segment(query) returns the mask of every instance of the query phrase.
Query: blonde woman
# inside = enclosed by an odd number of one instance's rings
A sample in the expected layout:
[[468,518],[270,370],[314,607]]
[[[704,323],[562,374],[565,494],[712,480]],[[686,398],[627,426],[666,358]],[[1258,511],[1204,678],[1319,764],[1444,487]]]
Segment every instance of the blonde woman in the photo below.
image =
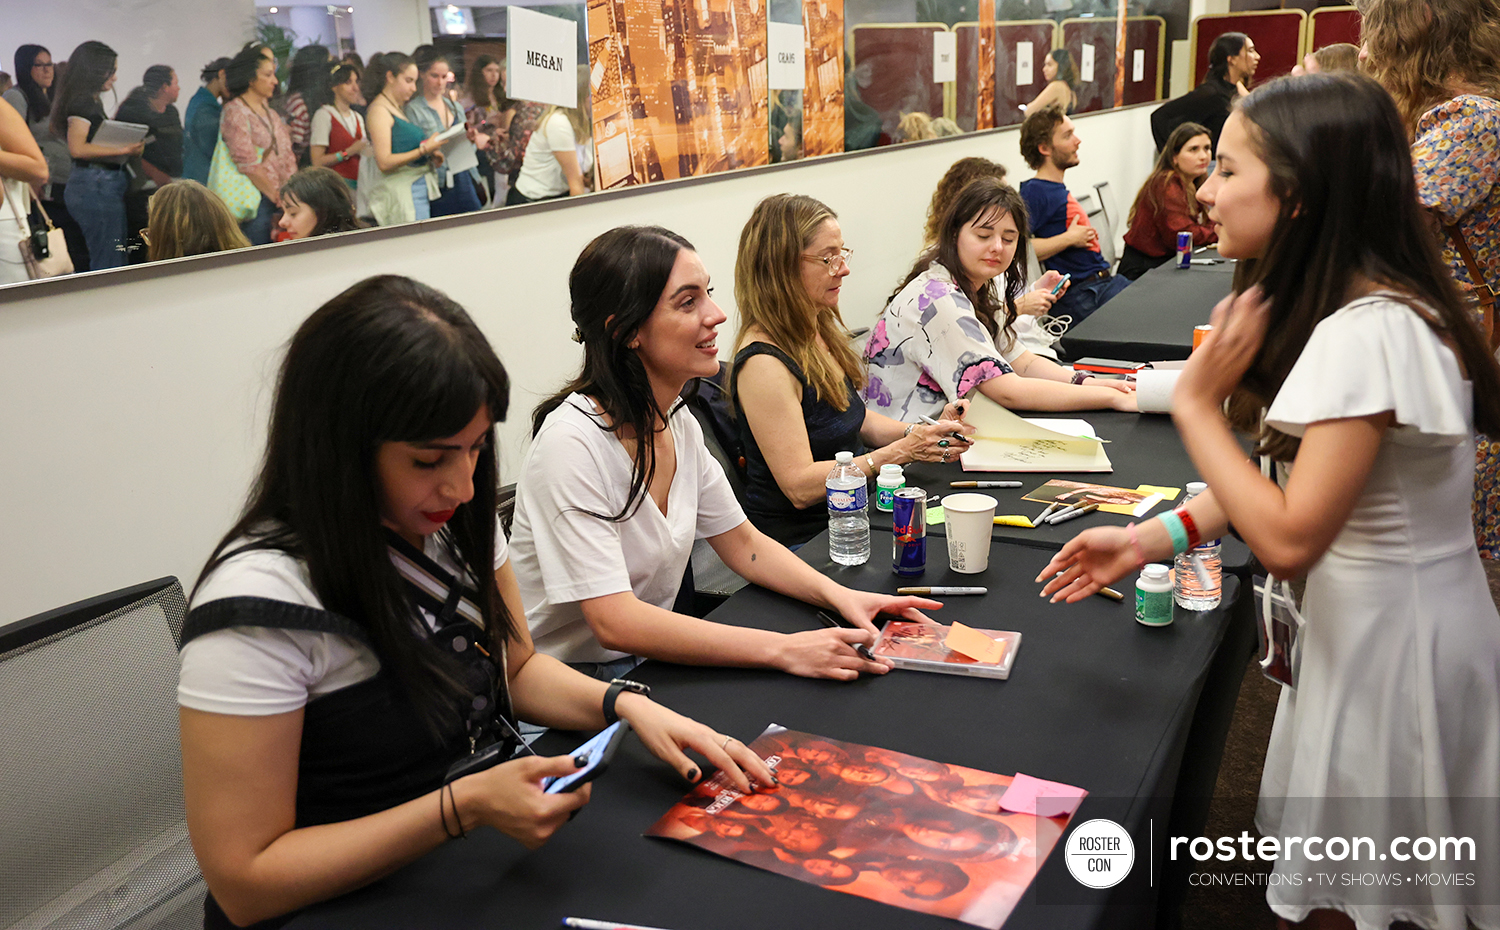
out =
[[875,476],[882,464],[953,460],[967,441],[959,436],[974,429],[961,422],[962,405],[948,405],[937,425],[909,425],[865,409],[859,392],[866,380],[862,364],[839,313],[839,294],[850,267],[841,229],[834,211],[811,197],[781,193],[759,202],[741,235],[735,273],[735,297],[741,320],[729,382],[746,464],[744,510],[758,529],[785,545],[800,545],[826,528],[825,483],[837,451],[850,451],[866,476]]
[[519,175],[507,195],[507,206],[582,194],[588,189],[593,169],[593,156],[591,135],[589,70],[585,65],[578,68],[577,105],[573,108],[552,106],[540,117],[527,145]]
[[203,185],[193,180],[179,180],[160,189],[150,198],[147,228],[143,237],[147,244],[149,261],[155,261],[250,247],[250,243],[222,200]]

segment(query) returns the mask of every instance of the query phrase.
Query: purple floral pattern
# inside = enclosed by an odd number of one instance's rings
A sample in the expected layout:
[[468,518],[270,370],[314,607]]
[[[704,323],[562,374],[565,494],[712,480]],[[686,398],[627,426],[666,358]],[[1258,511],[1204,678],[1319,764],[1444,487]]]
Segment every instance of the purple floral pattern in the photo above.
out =
[[973,306],[942,265],[935,263],[895,296],[874,324],[863,354],[871,377],[863,393],[866,407],[900,420],[914,421],[921,415],[939,416],[946,403],[967,395],[985,381],[1012,372],[1009,361],[1025,350],[1015,341],[1003,354],[977,319]]

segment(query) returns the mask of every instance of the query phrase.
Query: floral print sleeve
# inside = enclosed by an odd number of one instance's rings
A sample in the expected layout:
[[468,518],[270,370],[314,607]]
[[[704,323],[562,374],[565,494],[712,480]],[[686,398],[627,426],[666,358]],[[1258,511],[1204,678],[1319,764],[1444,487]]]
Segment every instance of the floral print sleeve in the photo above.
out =
[[[1458,222],[1461,233],[1492,286],[1500,287],[1500,100],[1465,94],[1442,104],[1425,113],[1419,120],[1413,154],[1419,200],[1448,223]],[[1456,250],[1445,237],[1444,256],[1461,282],[1471,283],[1469,274]]]
[[866,407],[899,420],[914,421],[921,415],[938,416],[945,404],[965,396],[985,381],[1013,371],[977,318],[973,307],[942,266],[936,264],[912,281],[885,307],[871,332],[864,352],[869,376],[864,392]]

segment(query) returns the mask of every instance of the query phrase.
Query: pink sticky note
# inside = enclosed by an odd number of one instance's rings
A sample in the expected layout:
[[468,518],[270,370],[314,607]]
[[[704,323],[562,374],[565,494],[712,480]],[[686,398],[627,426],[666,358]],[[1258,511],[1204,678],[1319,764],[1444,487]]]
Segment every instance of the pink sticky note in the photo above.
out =
[[1083,789],[1018,773],[998,804],[1002,810],[1046,817],[1057,817],[1071,815],[1088,793]]

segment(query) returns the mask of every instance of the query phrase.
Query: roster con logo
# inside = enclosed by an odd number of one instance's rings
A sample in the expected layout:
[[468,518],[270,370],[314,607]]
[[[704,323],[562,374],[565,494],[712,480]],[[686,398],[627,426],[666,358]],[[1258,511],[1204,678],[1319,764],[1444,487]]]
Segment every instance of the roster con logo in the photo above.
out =
[[1068,870],[1079,883],[1094,889],[1110,888],[1122,881],[1129,875],[1135,859],[1134,845],[1129,833],[1119,824],[1109,819],[1093,819],[1077,826],[1070,834],[1065,847],[1065,860]]

